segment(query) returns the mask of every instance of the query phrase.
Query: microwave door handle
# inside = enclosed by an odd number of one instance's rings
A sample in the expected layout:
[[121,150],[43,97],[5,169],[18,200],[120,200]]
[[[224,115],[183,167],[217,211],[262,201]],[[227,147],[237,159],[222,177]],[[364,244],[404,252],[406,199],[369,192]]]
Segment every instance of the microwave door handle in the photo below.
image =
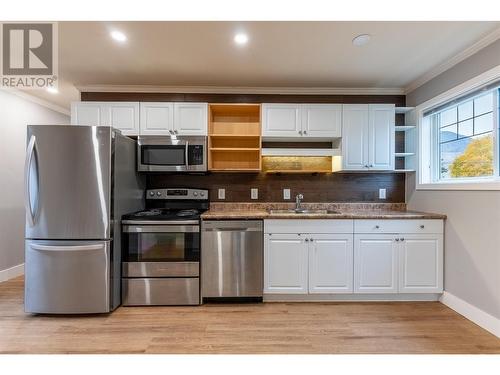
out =
[[32,135],[29,142],[27,149],[25,164],[25,207],[28,220],[30,226],[34,226],[34,216],[33,209],[31,203],[31,198],[30,175],[30,170],[36,145],[36,136]]
[[185,166],[187,170],[189,167],[189,160],[188,162],[189,156],[189,143],[187,140],[185,143]]

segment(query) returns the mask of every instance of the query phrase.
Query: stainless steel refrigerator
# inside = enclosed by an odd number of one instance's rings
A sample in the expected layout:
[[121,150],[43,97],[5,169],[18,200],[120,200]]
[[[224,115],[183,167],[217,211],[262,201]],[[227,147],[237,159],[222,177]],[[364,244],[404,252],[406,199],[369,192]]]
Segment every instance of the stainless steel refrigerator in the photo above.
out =
[[45,125],[31,125],[27,131],[27,148],[25,168],[25,203],[26,207],[25,256],[25,311],[31,313],[105,313],[113,310],[120,304],[121,240],[120,219],[123,214],[143,209],[143,184],[136,171],[135,141],[109,127]]

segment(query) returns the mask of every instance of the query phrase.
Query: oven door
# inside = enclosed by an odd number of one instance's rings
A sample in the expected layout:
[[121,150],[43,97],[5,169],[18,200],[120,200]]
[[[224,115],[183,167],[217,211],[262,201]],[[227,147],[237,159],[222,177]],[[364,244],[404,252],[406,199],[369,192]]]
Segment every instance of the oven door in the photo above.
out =
[[138,142],[138,171],[143,172],[151,171],[184,172],[198,172],[207,170],[206,157],[206,137],[179,137],[175,138],[169,137],[139,137]]
[[179,222],[174,225],[168,225],[156,223],[150,224],[129,224],[123,225],[123,277],[199,277],[200,245],[200,227],[197,221],[186,221],[185,223]]

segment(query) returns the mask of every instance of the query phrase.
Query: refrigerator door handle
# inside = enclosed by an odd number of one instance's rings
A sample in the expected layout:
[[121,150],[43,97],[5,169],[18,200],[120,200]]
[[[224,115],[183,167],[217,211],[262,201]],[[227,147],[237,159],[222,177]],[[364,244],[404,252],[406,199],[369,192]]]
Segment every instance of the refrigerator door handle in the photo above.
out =
[[55,246],[36,244],[31,244],[31,248],[35,250],[42,251],[90,251],[101,250],[104,248],[102,244],[84,245],[63,245]]
[[188,170],[189,167],[189,143],[187,140],[185,143],[185,165]]
[[33,159],[33,156],[36,151],[36,136],[32,135],[29,142],[27,149],[25,164],[25,207],[28,219],[29,225],[34,227],[35,221],[35,215],[31,203],[30,173],[30,170]]

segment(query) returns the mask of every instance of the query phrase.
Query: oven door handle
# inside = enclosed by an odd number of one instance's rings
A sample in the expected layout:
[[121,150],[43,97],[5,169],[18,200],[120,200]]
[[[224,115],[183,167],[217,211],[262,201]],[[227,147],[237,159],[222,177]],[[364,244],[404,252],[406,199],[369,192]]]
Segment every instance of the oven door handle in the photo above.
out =
[[124,225],[122,229],[124,233],[195,233],[200,232],[199,225]]

